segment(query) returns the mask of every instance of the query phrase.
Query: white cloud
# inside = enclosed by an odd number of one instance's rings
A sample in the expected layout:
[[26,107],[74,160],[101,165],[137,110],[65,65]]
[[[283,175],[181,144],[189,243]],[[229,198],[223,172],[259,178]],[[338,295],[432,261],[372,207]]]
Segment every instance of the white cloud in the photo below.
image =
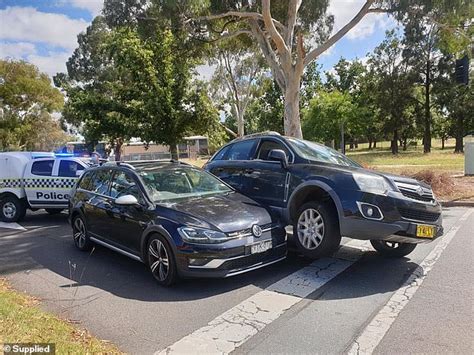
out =
[[104,1],[102,0],[69,0],[68,2],[73,6],[78,8],[85,9],[89,11],[93,17],[98,16],[101,11],[102,10]]
[[36,53],[36,48],[33,43],[25,42],[18,42],[12,43],[0,42],[0,57],[8,57],[16,59],[21,58],[27,55],[30,55]]
[[60,72],[66,72],[66,62],[70,56],[70,53],[63,51],[59,52],[50,52],[46,55],[40,55],[34,54],[26,57],[27,61],[35,65],[39,68],[41,72],[45,72],[51,77]]
[[[394,25],[395,21],[384,14],[371,13],[366,15],[356,26],[347,33],[347,38],[352,39],[362,39],[367,37],[374,33],[377,30],[385,30]],[[359,11],[365,3],[365,0],[332,0],[329,5],[328,12],[329,13],[333,14],[335,19],[333,32],[337,31],[350,21]]]
[[0,17],[2,20],[0,27],[0,39],[9,40],[40,42],[69,49],[75,48],[77,43],[77,35],[86,28],[88,24],[85,20],[79,19],[80,20],[72,19],[63,14],[49,13],[41,12],[32,7],[8,7],[0,11]]

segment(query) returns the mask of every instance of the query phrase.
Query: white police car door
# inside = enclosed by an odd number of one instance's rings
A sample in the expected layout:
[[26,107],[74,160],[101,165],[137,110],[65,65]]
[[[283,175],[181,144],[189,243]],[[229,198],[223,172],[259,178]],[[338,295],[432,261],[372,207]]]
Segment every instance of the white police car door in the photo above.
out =
[[72,159],[42,159],[32,163],[31,167],[31,171],[28,177],[24,180],[26,194],[31,207],[36,208],[67,208],[71,190],[80,175],[80,172],[85,169],[84,165]]

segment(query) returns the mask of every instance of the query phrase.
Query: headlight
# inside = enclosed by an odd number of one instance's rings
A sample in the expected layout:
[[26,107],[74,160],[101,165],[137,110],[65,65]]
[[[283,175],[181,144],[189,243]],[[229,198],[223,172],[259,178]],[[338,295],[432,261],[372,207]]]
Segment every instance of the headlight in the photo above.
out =
[[353,174],[354,179],[356,183],[361,191],[368,192],[376,194],[386,194],[388,191],[393,190],[391,186],[383,177],[374,175],[363,174],[359,174],[355,173],[357,174]]
[[189,227],[182,227],[177,229],[181,236],[186,242],[195,243],[221,243],[233,238],[231,238],[225,233],[213,230],[199,228]]

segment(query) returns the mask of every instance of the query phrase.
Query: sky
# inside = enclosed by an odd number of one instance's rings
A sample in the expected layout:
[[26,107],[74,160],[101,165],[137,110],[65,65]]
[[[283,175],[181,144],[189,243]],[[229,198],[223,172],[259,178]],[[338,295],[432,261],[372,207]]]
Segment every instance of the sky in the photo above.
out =
[[[66,72],[65,63],[77,46],[77,35],[86,29],[94,17],[100,14],[104,0],[0,0],[0,58],[22,59],[37,65],[40,70],[52,76],[59,72]],[[364,59],[368,53],[383,40],[385,31],[395,27],[395,22],[385,14],[369,14],[343,38],[318,59],[324,71],[329,71],[336,62],[342,57],[352,61],[356,58]],[[332,13],[335,17],[334,32],[345,24],[356,14],[363,4],[365,0],[331,0],[328,12]],[[212,74],[213,68],[205,65],[198,68],[202,78],[209,78]]]

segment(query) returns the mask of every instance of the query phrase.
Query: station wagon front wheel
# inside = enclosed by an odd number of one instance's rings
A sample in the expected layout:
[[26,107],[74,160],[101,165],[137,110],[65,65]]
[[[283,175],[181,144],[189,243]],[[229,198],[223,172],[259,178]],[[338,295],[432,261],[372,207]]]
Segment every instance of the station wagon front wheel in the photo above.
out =
[[163,286],[169,286],[176,282],[178,278],[176,264],[173,251],[164,237],[160,235],[153,235],[148,243],[147,254],[147,263],[153,276],[158,283]]
[[293,230],[294,239],[299,251],[305,256],[311,258],[316,258],[329,255],[336,251],[340,243],[341,238],[338,226],[337,216],[331,206],[326,203],[318,202],[309,202],[300,207],[294,223]]

